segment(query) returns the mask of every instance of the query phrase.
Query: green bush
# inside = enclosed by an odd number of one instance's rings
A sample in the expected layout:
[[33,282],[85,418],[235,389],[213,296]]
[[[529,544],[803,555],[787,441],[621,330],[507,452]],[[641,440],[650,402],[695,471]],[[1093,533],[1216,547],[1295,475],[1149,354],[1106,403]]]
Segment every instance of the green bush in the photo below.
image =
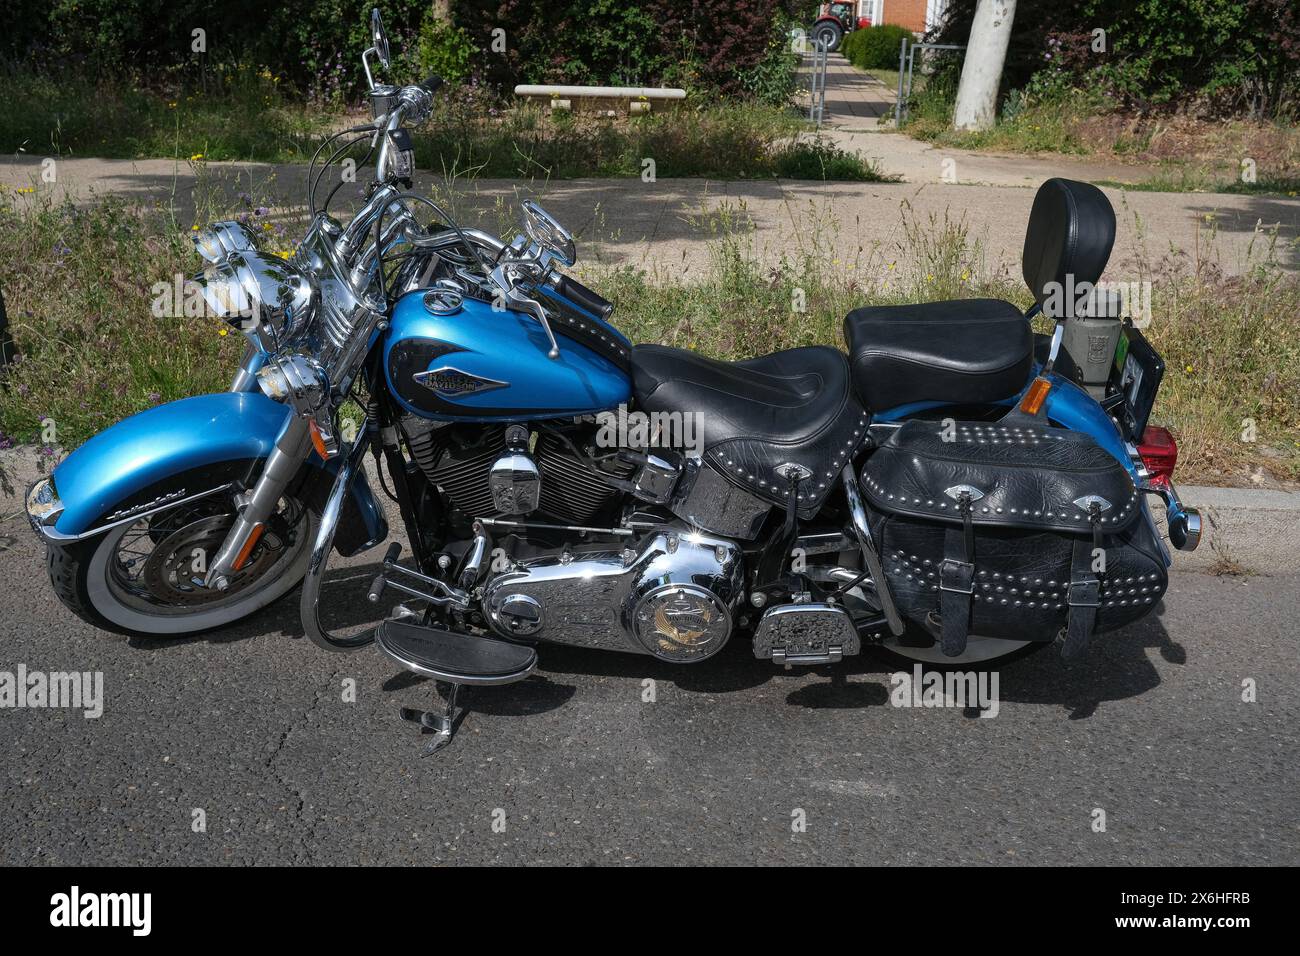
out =
[[421,25],[415,48],[415,58],[423,76],[429,74],[436,75],[449,82],[459,82],[469,78],[473,71],[475,58],[479,51],[464,28],[449,24],[437,18],[431,7]]
[[842,181],[876,182],[889,180],[874,161],[865,160],[856,153],[847,152],[825,141],[798,140],[784,147],[776,153],[774,171],[777,176],[788,179]]
[[270,5],[258,0],[52,0],[5,0],[5,30],[0,31],[0,70],[43,72],[56,79],[77,71],[87,77],[136,80],[152,89],[199,85],[217,64],[263,67],[289,87],[316,100],[336,104],[354,101],[364,86],[358,57],[369,44],[368,18],[372,5],[381,9],[397,61],[384,78],[398,83],[411,79],[419,64],[450,77],[480,78],[503,90],[525,82],[651,86],[668,84],[775,102],[788,84],[790,57],[776,48],[796,0],[761,0],[721,9],[692,0],[566,0],[562,3],[539,3],[534,0],[457,0],[451,6],[451,26],[434,24],[430,0],[284,0]]
[[905,38],[911,39],[912,33],[904,27],[886,24],[853,31],[847,36],[841,49],[852,64],[860,69],[898,69],[901,41]]
[[746,97],[764,105],[779,107],[788,103],[796,87],[799,56],[793,52],[786,29],[773,31],[767,51],[761,60],[752,67],[737,71],[739,91]]

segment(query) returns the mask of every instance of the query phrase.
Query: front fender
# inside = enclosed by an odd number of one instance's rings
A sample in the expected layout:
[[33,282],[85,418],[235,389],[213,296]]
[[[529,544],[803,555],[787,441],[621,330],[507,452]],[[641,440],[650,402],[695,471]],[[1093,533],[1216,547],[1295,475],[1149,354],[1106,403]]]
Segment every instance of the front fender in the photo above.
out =
[[[292,411],[257,392],[225,392],[191,397],[152,408],[127,418],[94,436],[69,455],[53,470],[53,492],[63,510],[47,530],[54,539],[78,538],[108,527],[113,516],[147,511],[162,493],[197,495],[232,481],[251,482],[291,418]],[[386,522],[362,472],[352,484],[344,520],[360,521],[359,536],[350,536],[352,545],[373,544],[387,536]],[[307,461],[317,473],[310,484],[328,489],[337,470],[337,460],[327,463],[313,453]],[[177,490],[174,480],[183,475],[185,487]]]

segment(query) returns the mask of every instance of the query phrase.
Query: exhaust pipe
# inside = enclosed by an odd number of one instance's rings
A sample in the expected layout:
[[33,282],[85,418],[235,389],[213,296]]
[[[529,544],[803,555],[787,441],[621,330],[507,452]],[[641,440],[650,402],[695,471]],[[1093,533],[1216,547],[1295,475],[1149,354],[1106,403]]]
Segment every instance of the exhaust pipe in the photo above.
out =
[[1171,480],[1165,478],[1142,484],[1141,491],[1159,495],[1165,502],[1168,533],[1169,540],[1175,549],[1182,551],[1194,551],[1200,543],[1202,535],[1202,518],[1198,509],[1183,505]]

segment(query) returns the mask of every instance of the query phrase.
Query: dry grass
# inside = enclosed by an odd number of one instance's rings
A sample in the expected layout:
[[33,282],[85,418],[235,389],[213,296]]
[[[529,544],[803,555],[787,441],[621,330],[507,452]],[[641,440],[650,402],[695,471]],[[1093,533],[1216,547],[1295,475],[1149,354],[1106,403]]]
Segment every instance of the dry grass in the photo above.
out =
[[[111,200],[81,208],[0,193],[0,271],[14,336],[25,357],[5,373],[0,391],[0,441],[48,443],[41,422],[54,421],[57,443],[69,448],[120,418],[158,402],[225,388],[242,348],[242,339],[205,319],[158,319],[151,316],[152,286],[198,270],[186,233],[160,211]],[[1024,308],[1030,301],[1023,284],[986,271],[980,246],[969,237],[963,221],[942,217],[919,219],[905,206],[903,238],[897,247],[847,247],[831,212],[820,218],[779,266],[764,265],[755,251],[756,233],[742,206],[722,207],[700,215],[713,232],[711,269],[695,283],[624,270],[585,277],[618,305],[618,324],[636,341],[665,342],[724,358],[742,358],[799,345],[841,344],[843,314],[857,306],[982,296],[1005,298]],[[1171,426],[1180,443],[1179,479],[1190,482],[1245,485],[1300,479],[1300,278],[1266,260],[1245,276],[1229,277],[1206,264],[1192,269],[1151,266],[1153,321],[1146,334],[1165,357],[1169,367],[1153,421]]]

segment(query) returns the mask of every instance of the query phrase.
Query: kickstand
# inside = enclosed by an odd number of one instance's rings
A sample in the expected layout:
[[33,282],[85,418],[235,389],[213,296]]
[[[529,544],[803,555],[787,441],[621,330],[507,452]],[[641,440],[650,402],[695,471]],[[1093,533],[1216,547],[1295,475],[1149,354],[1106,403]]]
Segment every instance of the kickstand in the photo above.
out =
[[458,716],[455,711],[456,698],[460,685],[455,683],[447,683],[448,690],[443,691],[444,682],[435,681],[435,688],[442,693],[445,702],[443,712],[423,711],[404,707],[399,710],[399,716],[404,720],[420,724],[423,729],[431,731],[434,735],[420,755],[426,757],[443,749],[451,742],[457,728],[464,718],[466,711],[462,710]]

